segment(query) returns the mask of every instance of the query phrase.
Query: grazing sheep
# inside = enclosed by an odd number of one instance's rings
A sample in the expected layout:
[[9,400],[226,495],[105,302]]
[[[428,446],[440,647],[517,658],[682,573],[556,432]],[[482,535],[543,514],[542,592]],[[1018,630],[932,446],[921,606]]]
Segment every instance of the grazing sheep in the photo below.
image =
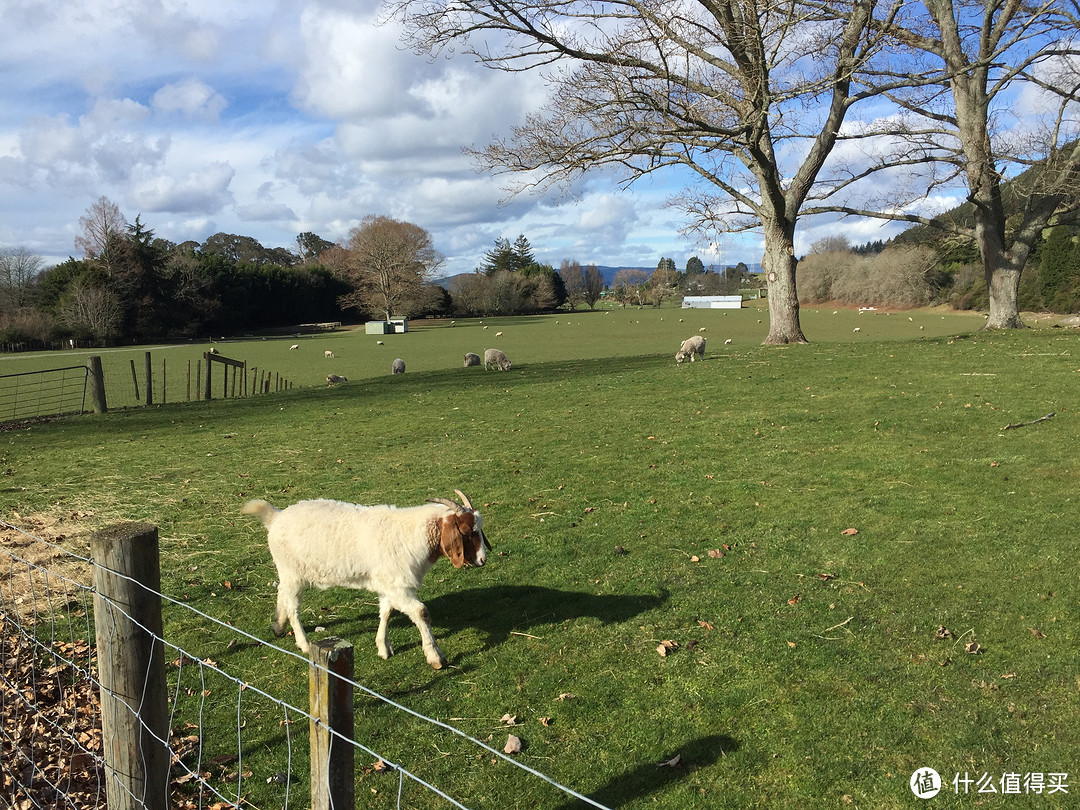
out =
[[299,345],[297,344],[292,344],[289,348],[289,350],[297,350],[299,349]]
[[680,348],[675,356],[677,363],[681,363],[688,358],[692,363],[697,359],[704,359],[706,343],[706,339],[700,335],[695,335],[682,342]]
[[392,374],[405,374],[405,364],[404,360],[400,358],[396,358],[392,364]]
[[485,350],[483,365],[486,372],[489,365],[493,365],[501,371],[509,370],[512,366],[511,362],[501,350],[493,348],[489,348]]
[[376,344],[379,346],[381,346],[385,345],[383,340],[377,340]]
[[324,350],[324,357],[328,359],[334,358],[335,357],[334,352],[330,350],[326,350],[325,352]]
[[377,655],[385,659],[394,653],[386,638],[390,611],[397,610],[408,616],[418,628],[427,662],[437,670],[447,663],[431,631],[428,609],[415,597],[424,575],[441,556],[447,557],[456,568],[484,565],[489,544],[483,533],[481,517],[461,490],[455,490],[463,504],[436,498],[423,505],[401,508],[390,505],[365,506],[326,499],[301,501],[281,510],[262,499],[247,501],[240,512],[257,517],[267,529],[269,546],[278,574],[278,594],[273,630],[278,637],[284,634],[286,621],[291,625],[298,648],[308,654],[311,648],[298,616],[304,591],[309,587],[346,587],[369,590],[379,595],[380,621],[376,636]]
[[725,340],[725,345],[729,345],[732,344],[732,338],[731,340],[730,338]]
[[857,333],[861,331],[861,327],[855,327],[853,330],[854,333]]
[[503,333],[502,331],[498,331],[497,333],[496,331],[495,337],[500,337],[504,334]]
[[704,332],[706,331],[706,327],[701,327],[700,329],[699,327],[699,332]]
[[331,374],[326,377],[329,388],[336,384],[347,381],[347,378],[335,374]]
[[218,349],[214,347],[211,347],[208,352],[210,354],[217,355],[220,353]]
[[481,366],[481,358],[475,353],[469,352],[464,354],[464,360],[463,367],[477,366]]

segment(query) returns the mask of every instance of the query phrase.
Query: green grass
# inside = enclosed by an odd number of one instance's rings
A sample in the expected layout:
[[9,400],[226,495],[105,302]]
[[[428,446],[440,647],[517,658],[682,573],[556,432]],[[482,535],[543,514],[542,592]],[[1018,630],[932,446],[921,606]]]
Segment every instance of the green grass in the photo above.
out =
[[[261,527],[237,514],[245,499],[262,496],[280,505],[310,497],[407,504],[462,489],[479,505],[496,553],[483,570],[455,571],[440,561],[421,590],[451,668],[435,673],[425,664],[415,629],[401,616],[391,623],[392,660],[374,655],[375,599],[342,589],[307,594],[304,625],[354,641],[358,682],[501,748],[508,730],[498,719],[516,714],[523,762],[607,805],[622,807],[907,807],[917,803],[906,783],[917,766],[945,774],[1074,771],[1080,723],[1076,421],[1079,335],[1062,329],[981,335],[971,317],[926,312],[883,315],[803,311],[807,346],[763,347],[762,312],[632,311],[530,319],[459,323],[382,338],[348,333],[310,340],[307,387],[259,398],[122,410],[18,429],[1,435],[4,501],[20,513],[92,510],[96,521],[147,520],[161,527],[165,593],[268,641],[275,574]],[[409,768],[471,807],[573,807],[536,780],[363,696],[357,699],[356,740]],[[243,641],[229,650],[231,635],[174,606],[166,609],[169,642],[294,705],[307,705],[304,663]],[[248,691],[244,705],[244,791],[257,808],[283,805],[282,789],[265,783],[287,760],[281,712]],[[176,712],[205,729],[207,757],[236,751],[237,689],[188,667],[169,676],[182,683]],[[364,770],[358,781],[358,800],[367,807],[395,807],[397,778]],[[508,374],[460,368],[461,352],[501,345],[516,364]],[[306,735],[296,723],[290,804],[306,802]],[[710,339],[706,362],[676,366],[671,355],[701,323]],[[321,346],[332,346],[349,384],[327,390]],[[1067,795],[1000,797],[1010,807],[1065,807]],[[299,364],[285,341],[236,344]],[[417,787],[405,786],[407,807],[446,807]],[[969,807],[984,796],[954,797],[950,783],[934,806]],[[397,355],[410,365],[403,378],[386,373]],[[1051,413],[1056,417],[1015,431],[1001,428]],[[680,645],[664,658],[655,649],[664,639]],[[680,768],[656,767],[679,754]],[[954,636],[936,641],[939,624]]]

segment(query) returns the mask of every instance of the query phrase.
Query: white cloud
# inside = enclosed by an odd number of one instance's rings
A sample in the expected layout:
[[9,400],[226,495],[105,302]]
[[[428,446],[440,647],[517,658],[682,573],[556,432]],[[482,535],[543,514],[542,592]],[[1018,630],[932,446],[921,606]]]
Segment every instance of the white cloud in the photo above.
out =
[[235,174],[233,168],[226,163],[216,162],[180,178],[163,174],[138,183],[131,189],[132,199],[141,210],[152,212],[193,213],[201,212],[216,213],[233,201],[229,186]]
[[227,105],[226,99],[211,87],[200,80],[190,78],[183,81],[167,84],[156,91],[152,98],[152,104],[155,110],[166,114],[179,113],[193,120],[209,123],[217,121]]

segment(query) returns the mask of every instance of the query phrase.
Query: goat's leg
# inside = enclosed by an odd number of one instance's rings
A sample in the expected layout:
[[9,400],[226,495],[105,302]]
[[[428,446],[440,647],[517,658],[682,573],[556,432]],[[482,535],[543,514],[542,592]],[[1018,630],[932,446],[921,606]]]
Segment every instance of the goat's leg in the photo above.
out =
[[393,608],[392,607],[390,601],[387,597],[380,597],[379,603],[380,607],[380,621],[376,636],[377,653],[381,658],[386,659],[393,655],[393,651],[387,639],[388,625],[388,621]]
[[285,634],[286,619],[294,631],[294,639],[299,649],[306,654],[309,652],[309,644],[299,618],[299,613],[304,587],[304,583],[293,580],[280,579],[278,587],[278,594],[275,618],[272,628],[275,635],[279,638]]
[[447,662],[433,635],[430,625],[430,615],[425,605],[412,596],[397,602],[396,607],[411,619],[420,632],[423,648],[427,662],[435,669],[441,669],[446,666]]

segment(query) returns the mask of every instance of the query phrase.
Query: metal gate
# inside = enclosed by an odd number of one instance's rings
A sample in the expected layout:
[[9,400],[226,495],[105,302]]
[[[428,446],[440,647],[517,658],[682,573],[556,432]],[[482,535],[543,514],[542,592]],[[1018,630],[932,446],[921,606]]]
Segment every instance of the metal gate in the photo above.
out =
[[0,421],[6,421],[46,416],[85,412],[89,370],[87,365],[5,375],[0,375]]

